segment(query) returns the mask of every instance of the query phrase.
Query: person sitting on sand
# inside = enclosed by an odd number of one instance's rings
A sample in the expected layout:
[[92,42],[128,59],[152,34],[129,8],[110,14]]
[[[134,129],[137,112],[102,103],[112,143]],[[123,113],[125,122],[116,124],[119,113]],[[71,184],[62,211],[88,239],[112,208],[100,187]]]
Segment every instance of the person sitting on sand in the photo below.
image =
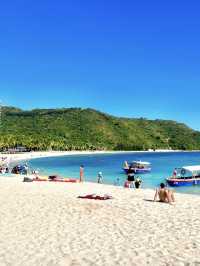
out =
[[171,203],[175,202],[175,200],[173,192],[166,188],[165,184],[163,182],[162,184],[161,182],[160,187],[159,189],[156,189],[156,192],[154,198],[154,203],[157,199],[157,197],[159,197],[159,201],[162,202],[173,204]]

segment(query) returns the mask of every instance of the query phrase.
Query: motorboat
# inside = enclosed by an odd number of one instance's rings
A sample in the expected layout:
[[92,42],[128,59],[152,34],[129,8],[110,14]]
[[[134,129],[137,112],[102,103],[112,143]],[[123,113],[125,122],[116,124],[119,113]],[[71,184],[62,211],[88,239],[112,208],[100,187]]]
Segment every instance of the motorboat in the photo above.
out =
[[151,163],[142,161],[134,161],[130,163],[125,162],[123,169],[124,170],[126,174],[143,174],[150,173],[151,171]]
[[200,165],[195,165],[193,166],[185,166],[180,168],[176,168],[172,177],[167,178],[166,181],[168,185],[174,187],[185,186],[189,186],[200,185]]

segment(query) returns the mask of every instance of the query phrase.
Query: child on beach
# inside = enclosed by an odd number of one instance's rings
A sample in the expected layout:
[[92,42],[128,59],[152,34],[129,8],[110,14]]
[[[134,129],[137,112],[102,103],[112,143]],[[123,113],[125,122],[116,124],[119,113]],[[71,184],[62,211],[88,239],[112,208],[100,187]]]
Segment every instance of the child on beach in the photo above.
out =
[[138,189],[140,188],[142,181],[139,177],[136,177],[135,182],[135,188]]

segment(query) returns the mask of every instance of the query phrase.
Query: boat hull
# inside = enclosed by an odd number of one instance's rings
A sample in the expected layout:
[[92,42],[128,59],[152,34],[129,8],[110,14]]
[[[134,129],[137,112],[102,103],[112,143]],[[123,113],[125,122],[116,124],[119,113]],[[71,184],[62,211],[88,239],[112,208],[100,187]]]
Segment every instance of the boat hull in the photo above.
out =
[[168,185],[173,187],[186,186],[191,186],[200,185],[200,178],[192,179],[172,179],[168,178],[170,179],[166,179]]

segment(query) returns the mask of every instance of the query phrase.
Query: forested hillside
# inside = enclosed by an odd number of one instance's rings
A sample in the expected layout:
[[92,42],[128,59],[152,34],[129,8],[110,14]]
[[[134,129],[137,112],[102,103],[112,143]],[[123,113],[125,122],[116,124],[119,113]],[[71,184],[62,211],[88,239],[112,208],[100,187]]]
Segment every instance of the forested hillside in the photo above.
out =
[[183,150],[200,149],[200,132],[195,131],[183,124],[172,121],[158,120],[136,119],[119,118],[90,109],[71,108],[69,109],[38,109],[30,111],[25,111],[12,107],[3,107],[1,112],[0,145],[1,150],[9,147],[24,146],[33,150],[124,150],[170,149],[179,149]]

